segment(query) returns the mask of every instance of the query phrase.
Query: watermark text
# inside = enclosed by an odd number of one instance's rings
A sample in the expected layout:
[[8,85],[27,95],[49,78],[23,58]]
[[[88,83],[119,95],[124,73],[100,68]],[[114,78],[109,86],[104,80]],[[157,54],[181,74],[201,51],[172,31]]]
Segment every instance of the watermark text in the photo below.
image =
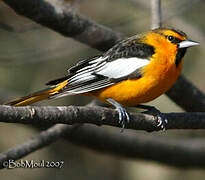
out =
[[39,161],[29,160],[25,160],[15,161],[11,159],[12,160],[5,161],[3,162],[3,166],[6,168],[10,169],[19,168],[31,168],[29,169],[38,168],[57,168],[61,169],[63,167],[64,163],[64,161],[51,161],[43,160]]

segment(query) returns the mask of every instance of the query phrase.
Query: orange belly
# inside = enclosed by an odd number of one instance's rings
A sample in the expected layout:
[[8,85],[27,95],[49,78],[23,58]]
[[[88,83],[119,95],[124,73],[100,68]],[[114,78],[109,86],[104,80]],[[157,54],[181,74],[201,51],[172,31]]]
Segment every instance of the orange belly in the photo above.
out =
[[[156,98],[164,93],[174,84],[178,77],[180,73],[182,68],[182,64],[181,64],[176,68],[175,64],[172,64],[174,65],[168,67],[163,65],[155,64],[157,65],[153,64],[150,66],[148,65],[144,71],[145,71],[144,76],[136,80],[126,80],[114,85],[95,91],[88,93],[84,94],[94,96],[98,99],[106,103],[106,99],[111,98],[118,102],[119,103],[125,106],[134,106],[138,104],[148,102]],[[151,68],[153,69],[148,69]]]

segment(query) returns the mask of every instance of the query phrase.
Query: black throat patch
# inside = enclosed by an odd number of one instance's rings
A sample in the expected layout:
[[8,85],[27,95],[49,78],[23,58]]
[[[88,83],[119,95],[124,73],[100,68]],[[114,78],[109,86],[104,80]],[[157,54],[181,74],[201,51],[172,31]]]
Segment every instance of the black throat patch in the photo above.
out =
[[179,48],[176,55],[175,64],[177,68],[180,63],[181,63],[182,59],[184,56],[186,52],[187,48],[181,48],[180,50]]

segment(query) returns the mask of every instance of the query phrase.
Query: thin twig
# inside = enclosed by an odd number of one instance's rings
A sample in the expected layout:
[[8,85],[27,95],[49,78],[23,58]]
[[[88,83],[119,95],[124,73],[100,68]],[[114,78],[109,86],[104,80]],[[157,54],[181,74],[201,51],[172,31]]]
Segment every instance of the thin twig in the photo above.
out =
[[152,26],[151,24],[152,29],[158,28],[161,27],[162,16],[161,13],[161,0],[151,0],[152,15],[151,18],[152,16]]

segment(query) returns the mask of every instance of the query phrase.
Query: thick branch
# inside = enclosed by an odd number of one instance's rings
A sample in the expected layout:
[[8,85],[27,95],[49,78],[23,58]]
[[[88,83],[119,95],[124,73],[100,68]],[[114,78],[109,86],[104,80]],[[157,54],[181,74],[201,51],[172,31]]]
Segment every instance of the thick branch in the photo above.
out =
[[[72,125],[78,123],[89,123],[97,125],[108,125],[118,127],[122,126],[118,122],[118,114],[115,110],[107,108],[97,107],[77,107],[73,106],[65,107],[36,107],[28,106],[22,107],[0,106],[0,122],[14,123],[37,124],[41,124],[50,125],[59,123]],[[167,129],[205,129],[205,113],[195,112],[197,113],[169,113],[163,114],[167,117],[168,121]],[[157,126],[157,122],[153,115],[151,115],[140,113],[135,113],[137,114],[130,113],[131,121],[130,123],[127,123],[126,128],[131,129],[137,130],[156,131],[160,129]]]
[[171,89],[167,92],[166,93],[170,99],[171,99],[177,104],[185,109],[186,111],[191,112],[196,112],[198,111],[205,112],[205,96],[203,92],[202,92],[197,88],[183,76],[181,75],[177,81]]
[[[101,25],[99,25],[76,12],[71,8],[59,3],[53,3],[55,2],[60,2],[56,0],[51,1],[39,0],[32,1],[24,0],[2,0],[12,8],[18,13],[31,19],[38,23],[56,31],[66,36],[71,37],[75,39],[99,50],[104,51],[113,46],[116,42],[120,40],[124,37],[119,33],[115,32],[108,28]],[[181,76],[180,81],[177,81],[175,85],[167,94],[168,96],[183,108],[188,111],[205,111],[205,95],[187,80]],[[193,100],[187,103],[187,99]],[[184,89],[183,87],[189,87]]]

